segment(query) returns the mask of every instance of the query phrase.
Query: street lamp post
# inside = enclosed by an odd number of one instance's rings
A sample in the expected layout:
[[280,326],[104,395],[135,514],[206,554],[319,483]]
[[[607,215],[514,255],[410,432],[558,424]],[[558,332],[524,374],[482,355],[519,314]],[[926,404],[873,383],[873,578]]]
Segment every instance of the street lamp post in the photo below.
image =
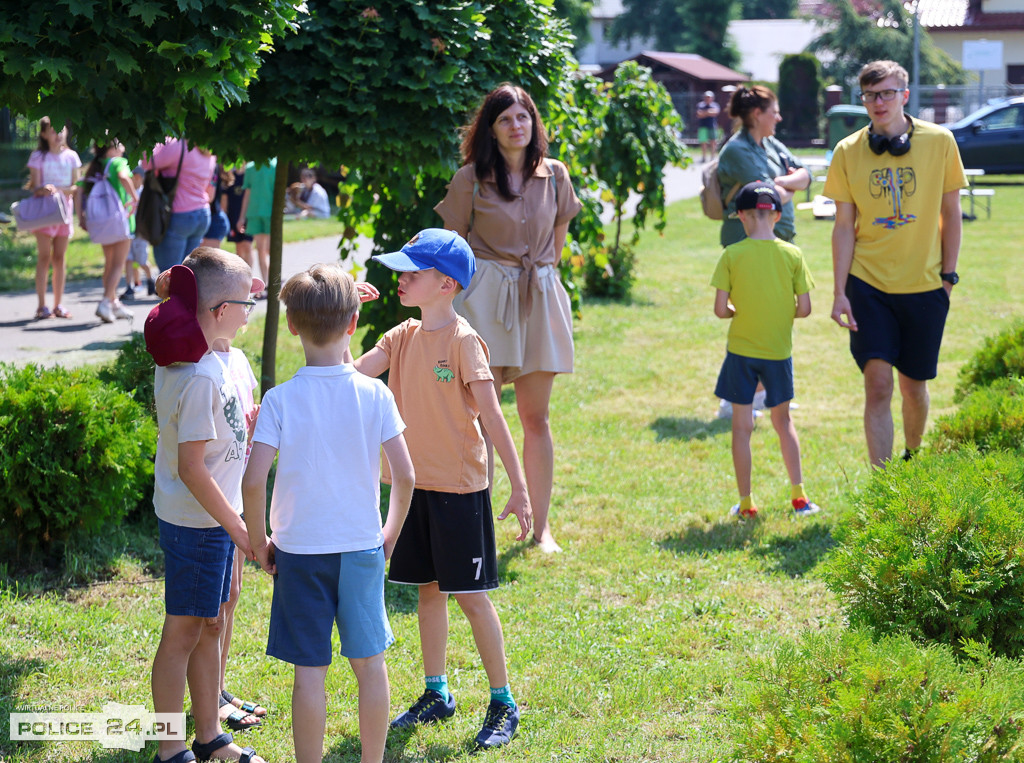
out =
[[913,16],[912,56],[913,60],[912,67],[912,78],[909,103],[909,111],[915,117],[919,116],[920,100],[920,5],[919,0],[907,0],[904,5],[905,9]]

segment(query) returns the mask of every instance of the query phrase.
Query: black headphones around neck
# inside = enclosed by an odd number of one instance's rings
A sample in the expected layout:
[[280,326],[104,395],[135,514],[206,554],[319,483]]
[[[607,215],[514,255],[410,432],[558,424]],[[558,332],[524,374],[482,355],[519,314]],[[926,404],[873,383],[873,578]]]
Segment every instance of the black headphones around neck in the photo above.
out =
[[907,132],[891,138],[871,132],[869,126],[868,139],[870,148],[874,154],[880,155],[886,152],[893,156],[902,156],[909,152],[911,145],[911,138],[914,131],[914,127],[913,120],[910,120],[910,127]]

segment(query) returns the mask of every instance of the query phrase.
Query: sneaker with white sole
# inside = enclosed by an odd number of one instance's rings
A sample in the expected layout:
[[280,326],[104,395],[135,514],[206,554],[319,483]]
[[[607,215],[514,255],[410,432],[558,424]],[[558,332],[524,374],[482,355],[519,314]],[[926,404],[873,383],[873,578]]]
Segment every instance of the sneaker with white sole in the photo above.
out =
[[755,519],[759,511],[756,506],[752,506],[746,509],[741,510],[739,502],[730,508],[729,513],[731,516],[735,516],[741,519]]
[[104,323],[113,323],[115,319],[112,304],[108,299],[102,299],[98,306],[95,313]]
[[796,499],[792,501],[794,512],[797,516],[809,515],[817,513],[821,510],[819,506],[805,498],[801,499]]
[[115,300],[112,305],[112,310],[113,314],[116,318],[130,320],[134,320],[134,314],[125,307],[119,300]]
[[455,714],[456,704],[453,696],[449,691],[449,697],[447,703],[441,693],[428,689],[410,708],[391,721],[390,727],[396,729],[413,727],[417,725],[434,723],[448,718]]
[[508,744],[514,736],[519,724],[520,715],[518,709],[498,700],[491,700],[485,718],[484,724],[475,741],[478,748],[489,749]]

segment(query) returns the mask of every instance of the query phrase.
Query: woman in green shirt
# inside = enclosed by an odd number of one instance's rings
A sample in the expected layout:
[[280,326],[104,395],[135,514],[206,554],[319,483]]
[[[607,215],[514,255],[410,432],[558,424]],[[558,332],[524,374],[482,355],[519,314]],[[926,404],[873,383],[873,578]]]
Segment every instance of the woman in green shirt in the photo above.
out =
[[739,189],[747,183],[760,180],[774,182],[783,204],[782,215],[774,230],[776,237],[791,242],[795,236],[793,195],[795,191],[806,189],[811,181],[810,174],[779,140],[774,137],[776,126],[782,119],[775,94],[768,88],[758,85],[749,88],[741,86],[734,92],[730,102],[729,111],[736,125],[734,132],[719,154],[718,174],[726,214],[721,228],[720,239],[724,247],[746,238],[740,220],[729,216],[735,212],[734,198]]

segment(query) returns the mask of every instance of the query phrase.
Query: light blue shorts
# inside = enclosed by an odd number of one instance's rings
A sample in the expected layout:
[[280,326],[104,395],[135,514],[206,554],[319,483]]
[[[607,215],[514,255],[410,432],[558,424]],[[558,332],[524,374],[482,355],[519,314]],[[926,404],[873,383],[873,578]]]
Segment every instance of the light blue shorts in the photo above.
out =
[[168,615],[217,618],[221,604],[229,600],[233,561],[234,544],[221,525],[210,528],[193,528],[176,525],[158,519],[160,545],[165,555],[165,608]]
[[313,667],[331,665],[331,626],[336,623],[340,639],[340,655],[350,659],[372,657],[385,651],[395,641],[387,616],[384,603],[385,556],[382,548],[361,551],[326,554],[292,554],[277,549],[275,553],[276,566],[267,651],[268,655],[295,665]]

